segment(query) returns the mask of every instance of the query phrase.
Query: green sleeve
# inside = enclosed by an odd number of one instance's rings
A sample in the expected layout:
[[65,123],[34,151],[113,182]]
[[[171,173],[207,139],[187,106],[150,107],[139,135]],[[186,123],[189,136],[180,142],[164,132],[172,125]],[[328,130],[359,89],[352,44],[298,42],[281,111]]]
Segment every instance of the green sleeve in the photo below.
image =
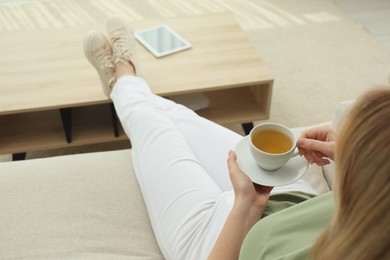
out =
[[[311,248],[328,223],[330,222],[334,208],[333,197],[331,192],[304,201],[302,197],[310,195],[300,194],[296,198],[296,194],[285,194],[284,200],[279,198],[277,202],[272,201],[265,213],[266,217],[260,220],[248,233],[243,243],[240,254],[240,259],[246,260],[257,259],[266,260],[268,259],[273,260],[284,259],[288,260],[295,259],[297,260],[308,259]],[[288,200],[288,196],[292,198],[292,202]],[[275,210],[273,204],[277,205]],[[294,201],[299,203],[298,205]]]

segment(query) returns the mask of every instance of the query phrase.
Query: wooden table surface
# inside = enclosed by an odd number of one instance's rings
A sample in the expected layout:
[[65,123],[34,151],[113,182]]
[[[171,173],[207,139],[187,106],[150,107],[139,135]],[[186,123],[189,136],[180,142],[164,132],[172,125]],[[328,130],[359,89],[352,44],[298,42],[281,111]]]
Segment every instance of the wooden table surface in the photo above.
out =
[[[0,53],[0,153],[13,153],[15,158],[24,158],[25,152],[111,142],[128,139],[122,129],[114,123],[116,116],[109,109],[110,100],[104,95],[98,75],[84,56],[83,49],[84,36],[92,27],[63,28],[7,32],[1,33]],[[273,78],[231,13],[222,13],[199,16],[181,17],[150,21],[145,20],[132,24],[134,29],[142,29],[163,23],[167,24],[192,44],[192,49],[161,58],[156,58],[137,42],[140,62],[153,93],[163,96],[172,96],[180,94],[203,93],[210,99],[208,107],[198,111],[198,114],[220,124],[231,124],[240,123],[247,128],[256,120],[269,119]],[[104,29],[104,25],[98,25],[94,27]]]
[[[5,32],[1,33],[0,50],[0,115],[53,109],[101,104],[110,102],[101,89],[99,77],[93,68],[84,57],[83,48],[84,35],[88,30],[97,28],[104,29],[104,25],[98,25],[94,27],[79,27]],[[159,95],[170,95],[231,88],[246,85],[253,85],[272,82],[272,77],[246,36],[230,13],[207,15],[147,21],[143,20],[132,24],[134,29],[140,29],[163,23],[167,24],[192,43],[193,48],[179,53],[161,58],[156,58],[137,42],[140,61],[152,90]]]

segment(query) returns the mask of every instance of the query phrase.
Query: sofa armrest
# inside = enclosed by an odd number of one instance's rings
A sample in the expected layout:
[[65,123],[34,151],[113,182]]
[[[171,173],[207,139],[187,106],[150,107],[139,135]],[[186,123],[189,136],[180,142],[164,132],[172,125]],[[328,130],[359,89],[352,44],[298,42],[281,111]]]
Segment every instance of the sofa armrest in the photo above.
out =
[[[310,183],[318,193],[323,193],[331,190],[335,171],[335,163],[331,161],[331,164],[327,165],[321,167],[316,165],[310,165],[304,179]],[[343,119],[355,101],[351,100],[341,102],[337,105],[335,115],[332,121],[317,125],[306,127],[297,128],[293,129],[294,133],[298,136],[305,130],[313,127],[328,124],[332,125],[335,129],[339,128],[341,123]]]
[[[332,121],[332,126],[336,129],[340,128],[341,123],[345,117],[349,110],[353,105],[354,104],[354,100],[346,100],[348,101],[343,101],[338,104],[336,110],[335,115]],[[323,166],[322,168],[323,174],[328,184],[330,189],[332,189],[332,185],[334,177],[335,170],[335,166],[336,167],[334,162],[331,163],[331,164]]]
[[335,129],[337,129],[341,126],[340,125],[348,111],[352,106],[354,102],[354,100],[347,100],[349,101],[345,101],[339,102],[336,108],[335,116],[334,117],[331,124]]

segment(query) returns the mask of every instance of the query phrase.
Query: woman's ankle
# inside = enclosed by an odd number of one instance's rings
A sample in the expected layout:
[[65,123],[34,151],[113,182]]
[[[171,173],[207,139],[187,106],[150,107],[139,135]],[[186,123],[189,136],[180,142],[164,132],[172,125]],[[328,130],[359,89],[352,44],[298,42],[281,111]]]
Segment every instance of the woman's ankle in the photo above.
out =
[[119,62],[115,64],[115,74],[116,80],[124,76],[135,76],[136,74],[134,67],[131,63],[127,62]]

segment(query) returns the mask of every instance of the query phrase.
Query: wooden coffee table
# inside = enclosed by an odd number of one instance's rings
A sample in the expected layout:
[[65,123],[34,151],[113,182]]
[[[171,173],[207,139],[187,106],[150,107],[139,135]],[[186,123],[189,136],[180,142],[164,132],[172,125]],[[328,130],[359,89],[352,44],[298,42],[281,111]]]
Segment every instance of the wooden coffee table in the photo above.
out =
[[[115,112],[110,101],[103,93],[97,73],[84,57],[82,45],[85,33],[93,27],[73,27],[9,32],[2,32],[0,71],[0,154],[14,153],[14,159],[22,159],[26,152],[126,140],[127,138],[116,119]],[[133,29],[140,29],[163,23],[167,24],[193,44],[192,49],[161,58],[156,58],[140,45],[137,45],[141,63],[153,92],[162,96],[173,96],[181,94],[204,93],[210,100],[210,106],[197,113],[222,125],[240,123],[250,127],[253,121],[269,118],[273,78],[231,13],[222,13],[199,16],[178,17],[161,20],[139,21],[133,24]],[[95,27],[104,29],[103,24]]]

